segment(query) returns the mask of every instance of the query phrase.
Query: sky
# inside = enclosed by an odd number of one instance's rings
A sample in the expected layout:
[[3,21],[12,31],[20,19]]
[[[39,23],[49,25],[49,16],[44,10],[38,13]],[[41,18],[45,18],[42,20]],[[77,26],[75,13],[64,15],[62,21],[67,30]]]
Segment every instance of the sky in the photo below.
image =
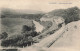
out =
[[[7,8],[16,9],[20,9],[25,10],[23,9],[33,10],[37,10],[45,12],[48,12],[55,9],[64,9],[76,6],[80,8],[79,4],[80,6],[80,1],[78,0],[0,0],[0,8]],[[61,5],[61,3],[62,3],[62,4]],[[66,4],[65,5],[65,3],[66,3]]]

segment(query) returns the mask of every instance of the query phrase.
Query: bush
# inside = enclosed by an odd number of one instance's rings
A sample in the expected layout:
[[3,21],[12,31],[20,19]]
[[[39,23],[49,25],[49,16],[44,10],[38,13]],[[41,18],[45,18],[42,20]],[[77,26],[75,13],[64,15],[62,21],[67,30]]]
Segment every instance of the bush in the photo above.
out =
[[8,34],[6,32],[2,32],[4,33],[0,34],[0,39],[4,39],[8,37]]

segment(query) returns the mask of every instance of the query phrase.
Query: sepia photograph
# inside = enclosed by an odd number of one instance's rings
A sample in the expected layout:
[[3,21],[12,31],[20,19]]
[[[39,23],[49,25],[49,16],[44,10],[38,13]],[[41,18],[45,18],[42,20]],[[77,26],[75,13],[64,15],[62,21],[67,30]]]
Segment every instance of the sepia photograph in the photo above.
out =
[[0,51],[80,51],[80,1],[78,0],[0,0]]

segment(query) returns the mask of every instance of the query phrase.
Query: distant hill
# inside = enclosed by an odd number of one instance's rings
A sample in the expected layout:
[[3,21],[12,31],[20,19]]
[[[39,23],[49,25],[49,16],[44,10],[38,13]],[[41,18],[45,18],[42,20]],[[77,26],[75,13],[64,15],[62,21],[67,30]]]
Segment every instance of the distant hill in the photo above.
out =
[[44,13],[40,11],[32,10],[15,10],[6,8],[2,8],[4,9],[1,9],[1,18],[23,18],[30,19],[34,19],[39,20],[42,16]]
[[44,12],[36,10],[23,9],[14,9],[6,8],[2,8],[1,11],[4,12],[10,12],[14,14],[17,14],[15,13],[20,14],[40,14],[44,13]]

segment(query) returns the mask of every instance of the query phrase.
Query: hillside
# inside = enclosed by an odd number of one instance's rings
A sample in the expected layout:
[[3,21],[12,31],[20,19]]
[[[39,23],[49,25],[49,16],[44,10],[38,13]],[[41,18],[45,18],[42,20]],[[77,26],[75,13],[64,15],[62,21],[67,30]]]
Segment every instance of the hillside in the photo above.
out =
[[72,22],[72,21],[76,21],[80,19],[80,9],[77,7],[70,7],[72,8],[62,9],[56,9],[50,12],[49,12],[42,17],[52,17],[57,16],[62,17],[66,20],[65,21],[66,24]]

